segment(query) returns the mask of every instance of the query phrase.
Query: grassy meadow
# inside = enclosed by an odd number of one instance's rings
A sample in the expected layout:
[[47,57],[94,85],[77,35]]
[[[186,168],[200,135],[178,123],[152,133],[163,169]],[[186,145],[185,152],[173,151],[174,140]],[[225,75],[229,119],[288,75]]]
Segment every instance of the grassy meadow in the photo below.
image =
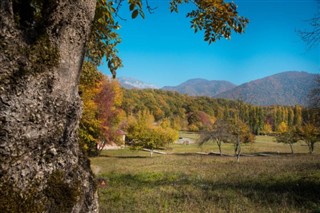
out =
[[[295,155],[287,154],[291,151],[288,145],[275,143],[272,137],[264,136],[258,136],[254,144],[244,144],[241,151],[248,154],[257,153],[266,153],[271,154],[266,156],[246,157],[241,157],[239,163],[232,157],[196,154],[200,152],[218,152],[218,148],[213,142],[200,147],[196,144],[172,144],[166,151],[167,155],[154,154],[151,159],[148,152],[125,149],[117,150],[105,150],[100,157],[91,158],[91,167],[98,178],[106,179],[106,186],[99,186],[100,212],[194,212],[320,212],[320,143],[316,144],[315,154],[307,154],[308,148],[302,142],[294,145]],[[233,146],[229,144],[223,144],[222,151],[227,154],[233,154]],[[183,133],[182,137],[196,138],[197,134]]]

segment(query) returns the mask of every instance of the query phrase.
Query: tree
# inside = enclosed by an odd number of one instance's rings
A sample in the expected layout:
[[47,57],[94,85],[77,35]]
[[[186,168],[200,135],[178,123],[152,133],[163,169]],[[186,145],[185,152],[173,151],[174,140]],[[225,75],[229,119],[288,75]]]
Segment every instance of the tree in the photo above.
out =
[[263,128],[262,133],[267,135],[271,133],[272,133],[272,127],[268,122],[264,124]]
[[236,122],[231,120],[217,120],[213,126],[212,130],[208,131],[202,131],[198,140],[199,145],[203,145],[205,143],[210,141],[214,141],[217,143],[219,150],[220,155],[222,155],[222,151],[221,149],[222,143],[233,143],[235,146],[235,154],[237,157],[238,162],[241,152],[241,143],[246,143],[255,141],[254,140],[254,136],[250,131],[249,127],[244,123],[241,121]]
[[220,156],[222,156],[222,151],[221,147],[223,142],[226,143],[235,140],[234,135],[231,134],[230,124],[226,121],[222,120],[217,120],[214,124],[212,130],[208,131],[202,131],[200,134],[200,136],[197,142],[201,146],[206,143],[210,141],[214,141],[217,143],[219,150]]
[[152,157],[152,150],[156,148],[162,148],[173,142],[178,139],[178,131],[174,130],[167,126],[155,126],[153,122],[153,116],[147,111],[140,113],[136,121],[134,118],[128,125],[127,132],[127,139],[130,145],[135,149],[139,149],[143,148],[150,149],[150,154]]
[[[116,54],[116,46],[120,39],[114,31],[120,26],[116,23],[117,5],[108,0],[84,0],[64,1],[50,0],[46,1],[36,0],[2,0],[0,4],[0,87],[1,91],[0,110],[1,127],[0,132],[0,163],[0,194],[1,198],[0,209],[4,212],[15,212],[19,209],[27,209],[32,212],[42,212],[47,210],[65,212],[93,212],[97,209],[95,187],[88,160],[80,149],[77,133],[81,112],[81,103],[78,92],[79,75],[84,58],[98,64],[105,55],[110,70],[114,77],[116,68],[122,65]],[[238,15],[235,4],[221,1],[202,0],[204,1],[171,0],[171,11],[177,11],[180,3],[192,2],[196,8],[188,14],[191,19],[195,31],[204,29],[205,33],[205,40],[210,43],[222,37],[229,38],[232,30],[241,34],[249,20]],[[129,5],[133,18],[143,14],[142,0],[130,0]],[[54,189],[59,194],[70,193],[68,199],[52,193]],[[123,0],[119,0],[115,2],[120,5]]]
[[82,117],[80,121],[80,126],[79,133],[81,145],[90,156],[95,156],[100,154],[106,144],[113,142],[119,142],[119,136],[118,134],[119,130],[121,110],[120,108],[122,101],[122,91],[118,82],[110,79],[100,73],[93,64],[85,61],[81,75],[79,89],[83,103],[83,110]]
[[101,123],[101,133],[97,147],[99,155],[107,143],[109,145],[112,141],[119,144],[119,137],[118,133],[120,129],[121,115],[121,110],[120,108],[122,100],[122,91],[118,82],[114,80],[105,77],[102,79],[101,92],[95,97],[98,107],[98,112],[97,116]]
[[23,211],[36,212],[52,211],[57,212],[91,212],[97,210],[97,203],[96,188],[88,160],[79,147],[77,132],[79,120],[81,115],[81,103],[78,92],[79,73],[83,62],[85,46],[88,39],[95,11],[96,2],[92,0],[84,1],[76,0],[72,1],[8,0],[2,0],[0,4],[0,113],[0,198],[0,212],[19,212]]
[[[299,30],[298,33],[303,41],[304,41],[309,48],[317,47],[319,45],[320,39],[320,13],[318,9],[317,13],[312,19],[308,20],[309,24],[311,28],[307,30]],[[320,76],[318,75],[315,79],[316,83],[316,87],[311,90],[309,94],[309,101],[308,106],[318,113],[316,114],[320,115]],[[316,0],[319,8],[320,5],[320,1]]]
[[295,105],[294,110],[294,120],[293,124],[296,126],[298,126],[298,127],[302,125],[302,107],[298,105]]
[[100,138],[101,134],[101,120],[98,119],[98,114],[99,106],[95,100],[98,95],[102,90],[102,86],[101,82],[103,78],[102,74],[98,72],[98,71],[92,63],[85,62],[83,66],[82,72],[80,78],[79,92],[83,103],[83,109],[82,116],[80,122],[79,134],[80,140],[80,145],[89,155],[96,155],[97,151],[96,148]]
[[276,140],[278,143],[282,143],[289,144],[291,151],[292,155],[294,153],[293,146],[293,144],[299,141],[300,139],[299,135],[298,134],[297,129],[294,127],[291,128],[285,131],[280,131],[280,133],[276,135]]
[[245,143],[254,142],[254,136],[251,132],[250,129],[247,124],[240,120],[233,120],[235,121],[231,121],[231,132],[235,137],[235,141],[233,141],[233,142],[235,146],[235,154],[237,158],[238,163],[239,162],[241,153],[241,143]]
[[211,117],[206,113],[202,111],[197,111],[193,112],[190,112],[188,118],[189,129],[192,131],[204,130],[205,129],[210,129],[215,120],[215,118],[213,117]]
[[[234,31],[238,33],[243,33],[246,26],[249,21],[248,19],[244,17],[238,16],[237,7],[234,3],[227,3],[222,0],[217,1],[207,0],[196,0],[194,1],[184,0],[185,3],[191,2],[194,3],[197,9],[193,10],[187,14],[187,17],[191,18],[191,26],[195,32],[203,30],[205,31],[204,37],[206,42],[207,41],[210,43],[220,39],[223,37],[227,39],[231,39],[231,32]],[[178,12],[178,4],[182,2],[182,0],[171,0],[170,7],[171,11]]]
[[320,141],[319,135],[320,135],[319,129],[315,126],[312,124],[308,123],[299,128],[299,133],[301,137],[305,142],[307,145],[309,149],[309,153],[312,154],[314,150],[314,144],[319,141]]
[[289,132],[288,131],[288,125],[284,122],[283,121],[278,125],[277,129],[279,133]]
[[[307,30],[299,30],[298,33],[303,41],[306,43],[309,48],[314,47],[318,45],[320,41],[320,16],[319,9],[317,13],[312,19],[308,20],[311,29]],[[316,0],[319,8],[320,5],[320,1],[318,0]]]

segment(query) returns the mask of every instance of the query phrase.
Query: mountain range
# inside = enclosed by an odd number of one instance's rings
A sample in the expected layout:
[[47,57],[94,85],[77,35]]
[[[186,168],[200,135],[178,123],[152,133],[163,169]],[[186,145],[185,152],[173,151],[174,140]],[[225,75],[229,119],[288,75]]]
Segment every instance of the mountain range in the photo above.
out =
[[[228,81],[221,81],[201,79],[191,79],[177,86],[166,86],[160,89],[164,90],[175,91],[192,96],[205,96],[217,98],[221,98],[235,100],[241,100],[248,103],[261,106],[278,105],[286,105],[290,106],[298,104],[304,106],[308,106],[308,96],[311,90],[316,87],[316,83],[315,79],[320,76],[319,74],[313,74],[305,72],[291,71],[280,73],[245,83],[238,86]],[[140,82],[138,87],[134,86],[130,88],[151,88],[155,89],[157,87]],[[129,88],[125,86],[120,82],[125,88]]]
[[214,80],[210,81],[205,79],[196,78],[198,79],[191,79],[177,86],[166,86],[162,88],[163,90],[176,91],[180,93],[185,94],[192,96],[207,96],[212,97],[221,93],[232,89],[236,87],[236,85],[230,82],[226,81],[220,81]]
[[232,89],[219,94],[213,97],[222,98],[236,100],[234,99],[242,100],[245,102],[256,105],[288,105],[290,106],[298,104],[299,105],[308,106],[308,97],[312,89],[316,87],[316,79],[318,75],[305,72],[285,72],[277,74],[243,84]]

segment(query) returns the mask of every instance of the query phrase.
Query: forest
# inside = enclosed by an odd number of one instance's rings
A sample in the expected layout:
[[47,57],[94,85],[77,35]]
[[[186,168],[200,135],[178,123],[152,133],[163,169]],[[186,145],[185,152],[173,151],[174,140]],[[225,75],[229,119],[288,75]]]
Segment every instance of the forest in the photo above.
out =
[[[189,131],[196,132],[211,131],[217,121],[233,121],[240,120],[247,129],[254,135],[276,135],[286,132],[291,129],[304,126],[307,124],[317,126],[319,121],[319,111],[316,109],[303,107],[298,105],[294,106],[256,106],[240,101],[236,101],[206,97],[199,97],[189,96],[175,92],[155,89],[126,89],[122,88],[117,80],[112,80],[102,74],[90,63],[85,63],[81,78],[80,91],[82,99],[84,103],[84,112],[80,124],[80,134],[81,142],[86,150],[88,150],[91,155],[95,155],[97,151],[101,151],[106,144],[111,143],[122,143],[119,139],[118,131],[123,131],[127,133],[127,142],[138,141],[136,145],[140,143],[140,147],[157,148],[177,140],[177,131]],[[144,134],[148,135],[142,140]],[[169,134],[168,138],[164,137]],[[162,136],[158,135],[162,132]],[[159,139],[155,139],[156,135]],[[141,144],[141,140],[145,141]]]

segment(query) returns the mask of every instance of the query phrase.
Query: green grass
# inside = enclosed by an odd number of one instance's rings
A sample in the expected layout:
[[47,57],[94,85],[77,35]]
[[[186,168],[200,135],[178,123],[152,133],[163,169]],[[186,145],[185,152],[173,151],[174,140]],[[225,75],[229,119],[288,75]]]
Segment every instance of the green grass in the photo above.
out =
[[188,138],[195,140],[197,140],[199,138],[199,134],[198,134],[194,132],[180,131],[179,133],[179,137]]
[[[107,187],[99,188],[100,204],[100,212],[215,212],[320,212],[320,162],[319,147],[317,146],[316,155],[302,154],[307,152],[307,147],[295,143],[295,148],[299,154],[293,155],[280,155],[276,154],[270,157],[241,157],[239,164],[234,157],[225,157],[194,154],[199,151],[218,151],[213,143],[200,148],[196,144],[184,145],[173,144],[169,155],[162,155],[154,154],[153,158],[149,158],[149,153],[140,151],[132,151],[127,149],[104,151],[100,157],[91,159],[92,167],[97,176],[107,180]],[[243,146],[243,150],[249,153],[254,152],[275,152],[286,153],[290,151],[288,145],[274,143],[270,137],[258,137],[255,144]],[[232,145],[224,144],[222,149],[232,154]]]
[[[275,138],[270,136],[256,136],[255,143],[248,143],[242,144],[242,153],[250,154],[258,152],[275,153],[289,153],[291,152],[290,148],[288,144],[279,143],[275,142]],[[168,150],[168,152],[176,152],[180,153],[187,152],[195,153],[196,152],[219,152],[218,145],[214,142],[209,142],[200,147],[196,143],[187,145],[185,144],[171,144],[170,147],[172,151]],[[294,153],[308,153],[308,146],[303,142],[301,141],[293,145]],[[226,154],[234,154],[234,145],[227,143],[222,145],[222,152]],[[182,137],[187,138],[196,139],[198,138],[197,134],[193,133],[181,133]],[[315,148],[315,153],[320,153],[320,143],[316,143]]]

